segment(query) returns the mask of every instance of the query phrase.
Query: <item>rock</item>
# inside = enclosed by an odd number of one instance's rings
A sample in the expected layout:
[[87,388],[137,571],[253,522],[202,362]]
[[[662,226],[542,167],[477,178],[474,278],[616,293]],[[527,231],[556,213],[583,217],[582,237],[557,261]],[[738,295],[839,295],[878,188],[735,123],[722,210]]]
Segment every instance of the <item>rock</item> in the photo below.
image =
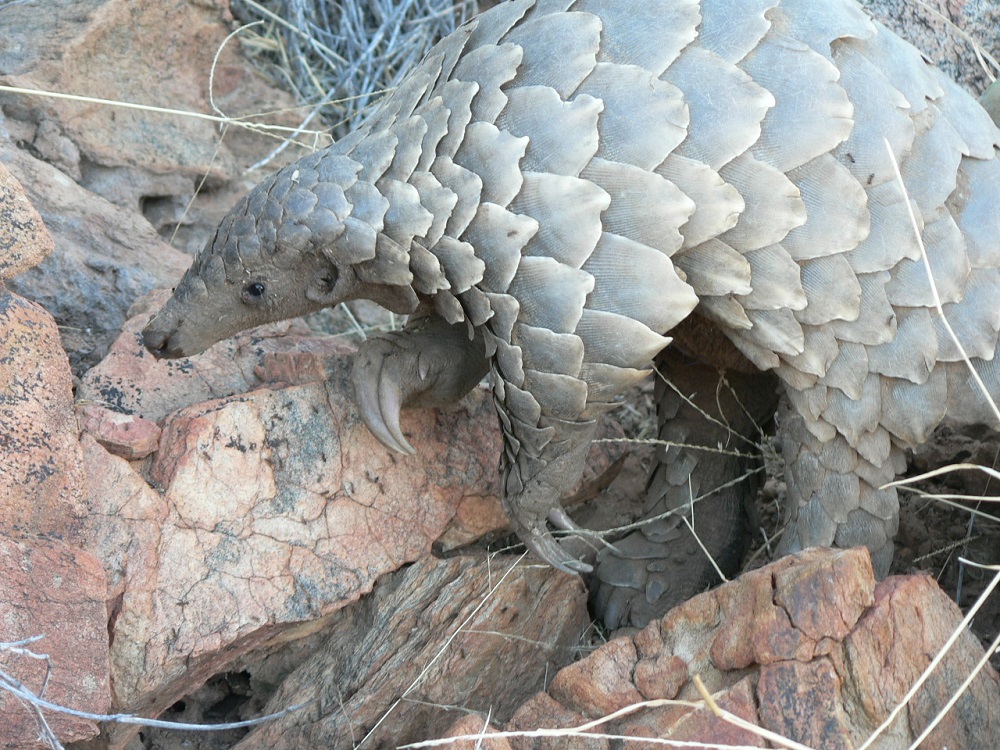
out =
[[[53,14],[42,20],[32,8],[15,5],[2,9],[2,23],[9,33],[0,53],[0,68],[8,85],[203,114],[219,112],[234,118],[296,106],[290,95],[266,84],[241,56],[239,41],[224,44],[232,18],[225,3],[176,0],[138,6],[125,0],[98,0],[76,6],[74,13]],[[198,182],[207,177],[209,190],[240,176],[245,167],[274,148],[275,142],[267,134],[231,126],[220,143],[219,124],[208,118],[5,93],[0,100],[20,139],[82,186],[119,205],[139,212],[147,201],[161,202],[170,197],[191,197]],[[298,116],[288,113],[267,121],[295,127]]]
[[[126,460],[111,454],[87,433],[80,440],[86,474],[89,513],[83,522],[81,533],[84,546],[99,555],[107,574],[109,627],[111,634],[120,631],[125,637],[113,641],[111,651],[113,686],[129,684],[123,677],[137,668],[131,661],[130,644],[153,633],[149,629],[152,620],[144,615],[158,606],[154,598],[160,563],[159,550],[163,525],[169,515],[169,507],[164,497],[150,486]],[[118,690],[115,703],[120,706],[123,702]]]
[[[216,123],[203,118],[0,92],[0,159],[20,183],[53,235],[57,252],[12,282],[11,289],[45,306],[63,328],[65,345],[77,376],[98,362],[125,321],[130,303],[153,288],[173,286],[189,263],[189,255],[203,246],[228,208],[264,174],[245,174],[246,167],[260,160],[276,146],[270,135],[232,126],[221,137]],[[213,75],[214,104],[235,118],[267,110],[269,123],[293,127],[299,123],[290,96],[266,84],[240,55],[238,42],[224,46],[214,67],[213,58],[228,33],[226,4],[175,0],[138,6],[125,0],[93,0],[42,20],[30,7],[15,2],[0,9],[0,25],[8,32],[0,49],[0,82],[9,85],[205,113],[211,112],[209,76]],[[268,172],[303,151],[295,145],[267,168]]]
[[[268,711],[309,700],[319,701],[307,710],[258,727],[236,746],[238,750],[290,750],[305,747],[352,748],[359,744],[388,748],[441,735],[455,721],[453,706],[491,716],[492,721],[507,721],[516,706],[542,687],[552,668],[569,663],[589,622],[581,579],[541,566],[465,556],[442,561],[427,557],[381,582],[370,597],[331,620],[322,648],[288,677],[268,704]],[[480,732],[486,721],[473,715],[471,731]]]
[[552,697],[588,718],[594,718],[611,713],[631,704],[642,701],[643,697],[633,684],[632,679],[637,659],[634,643],[628,639],[615,639],[588,657],[567,667],[555,677],[549,689]]
[[[112,657],[116,706],[154,715],[255,648],[348,605],[372,589],[378,577],[425,555],[467,492],[495,492],[498,439],[491,401],[480,391],[451,412],[423,412],[404,416],[404,427],[423,456],[402,460],[378,444],[355,415],[349,378],[350,362],[327,337],[309,341],[295,354],[268,345],[278,339],[259,339],[234,356],[210,352],[178,367],[140,355],[134,336],[126,332],[115,349],[122,378],[129,371],[122,341],[134,344],[130,397],[117,402],[159,412],[185,398],[199,398],[208,371],[215,369],[216,381],[245,388],[253,372],[290,381],[321,375],[330,380],[296,385],[274,385],[182,408],[165,419],[158,452],[147,462],[148,480],[164,493],[155,492],[136,470],[89,439],[83,440],[92,487],[87,532],[92,548],[103,550],[112,583],[114,619]],[[154,384],[177,380],[163,391],[145,384],[145,373]],[[87,376],[93,396],[98,378]],[[292,346],[294,335],[281,340]]]
[[[556,675],[547,692],[528,700],[505,727],[509,731],[575,726],[644,700],[664,698],[700,699],[692,678],[698,674],[722,709],[812,748],[852,748],[861,744],[892,711],[959,624],[963,615],[928,575],[892,577],[876,585],[867,552],[863,550],[808,550],[782,559],[692,599],[633,636],[615,639]],[[606,734],[764,747],[763,739],[702,709],[669,705],[643,708],[601,725]],[[1000,740],[1000,676],[988,665],[926,741],[927,747],[995,748]],[[945,704],[984,652],[973,636],[965,630],[939,667],[887,732],[891,746],[908,746]],[[511,737],[510,747],[575,747],[579,745],[529,744],[525,738]]]
[[879,20],[914,45],[950,78],[957,81],[977,95],[981,94],[991,79],[968,40],[973,40],[995,58],[1000,52],[1000,8],[995,3],[981,0],[926,0],[915,4],[907,0],[861,0],[862,4]]
[[[166,514],[160,525],[155,571],[140,577],[153,591],[132,590],[123,602],[114,637],[115,695],[130,710],[157,713],[247,652],[298,624],[319,618],[353,602],[371,590],[379,576],[426,555],[468,488],[494,485],[496,443],[473,433],[492,417],[491,405],[482,395],[451,412],[403,421],[419,451],[416,459],[402,460],[376,442],[354,415],[349,399],[347,361],[333,383],[266,389],[189,407],[169,417],[149,471],[154,485],[163,489]],[[447,453],[453,459],[445,463],[432,458]]]
[[[710,742],[723,746],[732,745],[739,747],[767,747],[760,737],[747,730],[738,727],[706,711],[679,710],[671,705],[661,708],[655,708],[633,714],[625,718],[612,730],[622,735],[653,738],[669,737],[678,741],[691,743]],[[728,691],[715,697],[719,707],[746,720],[753,722],[757,714],[757,709],[752,680],[744,678],[735,683]]]
[[674,699],[687,679],[687,666],[683,659],[675,655],[661,653],[651,657],[641,659],[635,664],[634,679],[635,685],[645,700],[668,699]]
[[0,280],[12,277],[36,265],[52,252],[54,246],[52,238],[45,227],[40,216],[27,198],[20,184],[1,163],[0,165]]
[[[309,334],[298,323],[260,328],[184,361],[156,360],[142,347],[138,334],[162,293],[141,303],[102,363],[84,375],[78,390],[86,436],[81,440],[91,489],[84,533],[89,548],[100,550],[108,570],[113,639],[111,657],[116,709],[154,716],[239,660],[251,660],[269,643],[314,632],[331,614],[356,602],[384,575],[425,556],[471,495],[495,522],[482,530],[495,532],[507,525],[499,509],[496,462],[500,439],[490,393],[477,388],[456,409],[405,412],[402,426],[419,454],[401,458],[377,443],[357,416],[350,376],[352,349],[333,336]],[[151,419],[163,420],[157,451],[143,461],[130,464],[105,450],[132,443],[123,425],[152,425]],[[594,485],[621,451],[602,444],[592,456]],[[113,729],[108,747],[122,747],[133,731]]]
[[77,373],[98,362],[126,319],[127,308],[136,298],[156,287],[171,286],[189,265],[190,257],[162,242],[153,227],[135,212],[112,204],[79,186],[54,167],[30,156],[0,140],[0,160],[25,187],[28,196],[43,218],[54,238],[56,250],[37,266],[9,281],[10,289],[44,306],[56,319],[65,332],[64,346]]
[[454,723],[450,729],[443,737],[448,738],[468,736],[473,736],[477,738],[457,741],[447,746],[455,750],[511,750],[511,746],[505,738],[489,738],[496,730],[490,725],[488,720],[477,714],[469,714]]
[[[847,664],[861,702],[853,716],[862,717],[873,726],[880,724],[911,687],[958,624],[962,613],[929,575],[890,577],[875,589],[875,604],[861,619],[858,625],[845,641]],[[980,748],[984,750],[1000,746],[1000,681],[995,670],[987,665],[956,705],[925,741],[926,747]],[[974,636],[965,629],[939,669],[933,673],[895,724],[914,733],[922,732],[973,668],[982,654],[982,648]]]
[[91,435],[112,454],[131,460],[144,458],[156,450],[161,431],[155,422],[130,414],[123,414],[101,406],[82,406],[78,410],[82,429]]
[[[518,709],[507,724],[507,730],[513,732],[530,732],[542,728],[556,728],[577,727],[587,723],[587,719],[580,713],[567,709],[545,691],[540,691],[533,696]],[[546,737],[542,738],[513,737],[509,740],[512,750],[609,750],[608,740],[602,738],[586,739],[578,736],[563,738]]]
[[[8,643],[40,635],[45,638],[22,647],[32,652],[49,656],[50,672],[45,662],[0,646],[0,668],[37,695],[45,683],[44,700],[81,711],[104,714],[110,705],[110,694],[106,632],[105,579],[101,563],[90,554],[56,541],[36,538],[19,540],[0,534],[0,620],[3,624],[3,640]],[[6,691],[0,691],[0,724],[5,748],[33,750],[39,747],[39,729],[34,715]],[[94,722],[46,710],[46,719],[60,741],[64,743],[91,738],[98,734],[98,726]]]
[[0,291],[0,455],[3,461],[0,476],[0,532],[56,536],[71,540],[86,512],[86,484],[74,414],[71,376],[66,356],[59,343],[59,333],[54,320],[43,308],[21,297]]

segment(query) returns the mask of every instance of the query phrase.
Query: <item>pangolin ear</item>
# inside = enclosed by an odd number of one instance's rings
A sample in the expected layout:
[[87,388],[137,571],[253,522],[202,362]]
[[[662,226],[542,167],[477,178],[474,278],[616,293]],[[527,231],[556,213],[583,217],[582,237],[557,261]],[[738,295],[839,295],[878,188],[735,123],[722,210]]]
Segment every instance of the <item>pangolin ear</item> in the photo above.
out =
[[338,269],[331,264],[321,264],[313,272],[306,288],[305,295],[307,299],[324,306],[331,306],[343,301],[343,290],[338,287],[337,282],[339,278]]

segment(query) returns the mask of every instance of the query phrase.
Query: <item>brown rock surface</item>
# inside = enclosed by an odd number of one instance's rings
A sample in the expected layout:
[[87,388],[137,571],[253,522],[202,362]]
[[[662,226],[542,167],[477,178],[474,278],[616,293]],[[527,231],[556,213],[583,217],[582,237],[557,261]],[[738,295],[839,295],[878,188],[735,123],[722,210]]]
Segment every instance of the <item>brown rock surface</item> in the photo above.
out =
[[[547,692],[541,690],[520,706],[506,726],[508,731],[526,733],[545,727],[555,726],[562,727],[578,727],[587,723],[587,719],[580,713],[567,709]],[[512,750],[608,750],[608,740],[602,738],[586,739],[578,736],[562,738],[554,737],[534,738],[521,736],[508,739]]]
[[[350,380],[350,350],[332,336],[306,336],[290,325],[254,332],[188,360],[157,361],[142,349],[137,334],[148,313],[128,323],[104,362],[85,376],[79,390],[81,401],[105,417],[132,411],[164,418],[157,452],[141,464],[125,462],[102,449],[97,426],[82,441],[91,488],[85,533],[90,547],[101,550],[109,573],[113,639],[111,657],[116,707],[153,716],[238,660],[250,660],[269,644],[314,632],[328,616],[370,592],[380,577],[425,556],[469,495],[496,505],[498,432],[490,394],[478,388],[455,409],[405,413],[402,427],[419,452],[413,457],[396,456],[379,444],[357,417]],[[594,453],[596,469],[607,468],[620,450],[603,447]],[[135,730],[112,730],[110,746],[121,747]]]
[[[632,637],[617,638],[555,676],[546,694],[533,696],[505,728],[510,731],[579,726],[584,718],[598,718],[646,698],[700,699],[692,678],[701,677],[721,708],[769,730],[814,748],[851,748],[861,744],[892,711],[963,619],[957,608],[928,576],[893,577],[876,585],[865,549],[847,550],[810,550],[787,557],[691,600]],[[762,739],[702,709],[677,704],[644,708],[601,725],[608,735],[763,746]],[[928,739],[927,747],[994,748],[1000,743],[1000,678],[988,665]],[[891,747],[909,745],[943,706],[983,653],[975,638],[966,631],[887,733]],[[511,747],[575,747],[510,738]],[[683,686],[677,691],[678,671],[685,670]]]
[[448,738],[475,735],[476,739],[459,740],[447,746],[453,750],[511,750],[511,746],[505,738],[489,738],[496,731],[483,716],[475,714],[469,714],[454,723],[450,729],[443,737]]
[[[147,483],[126,460],[111,454],[89,435],[83,434],[81,441],[88,491],[88,512],[82,532],[85,547],[99,553],[108,579],[109,629],[113,632],[121,631],[127,643],[142,638],[149,633],[150,620],[144,617],[158,606],[154,598],[158,569],[162,526],[170,512],[164,497]],[[121,644],[112,644],[111,657],[116,686],[121,679],[120,674],[130,674],[134,667],[126,660],[121,664]]]
[[[0,534],[0,620],[4,641],[9,643],[40,635],[45,637],[22,647],[36,654],[47,654],[50,658],[51,672],[46,662],[0,647],[0,668],[37,695],[45,683],[43,699],[81,711],[100,713],[108,709],[110,701],[105,605],[106,585],[101,563],[91,555],[57,541],[34,538],[17,540]],[[0,691],[0,732],[3,748],[38,749],[38,729],[34,715],[7,692]],[[69,742],[95,737],[99,728],[91,721],[47,711],[46,719],[60,741]]]
[[[923,0],[916,2],[909,0],[861,0],[862,4],[878,19],[913,44],[952,79],[959,82],[976,95],[980,95],[991,79],[981,64],[969,40],[973,40],[995,58],[1000,58],[1000,8],[994,0]],[[996,69],[992,69],[993,77],[999,73]]]
[[64,328],[64,345],[77,372],[96,362],[126,318],[126,311],[133,300],[155,287],[171,286],[190,263],[189,257],[165,244],[145,219],[134,211],[117,206],[78,185],[56,168],[27,154],[0,139],[0,160],[25,187],[26,193],[43,218],[54,238],[56,250],[39,265],[9,281],[9,288],[44,306]]
[[[40,14],[29,5],[15,3],[1,9],[0,22],[8,30],[7,41],[0,49],[0,70],[7,85],[197,113],[213,113],[213,105],[231,118],[295,106],[289,95],[265,84],[240,57],[238,40],[223,46],[232,19],[226,3],[174,0],[140,5],[126,0],[55,0],[50,14]],[[19,122],[19,139],[31,143],[37,153],[85,187],[122,206],[140,210],[143,200],[189,194],[205,174],[215,184],[236,178],[245,166],[246,150],[265,153],[275,146],[268,136],[234,127],[220,145],[219,124],[209,119],[93,103],[6,93],[0,99],[8,116]],[[295,116],[285,115],[283,125],[297,124]]]
[[[937,653],[960,619],[960,611],[928,575],[888,578],[875,589],[875,605],[865,614],[845,641],[847,660],[852,680],[861,699],[859,709],[854,714],[877,726],[904,696]],[[926,740],[926,747],[993,748],[1000,746],[1000,682],[995,670],[987,666],[944,720]],[[973,668],[983,651],[974,636],[966,629],[951,649],[939,670],[933,672],[897,723],[916,735],[925,728]]]
[[0,165],[0,280],[12,277],[36,265],[52,252],[53,241],[37,212],[27,198],[21,185],[1,163]]
[[[149,478],[164,491],[159,494],[126,462],[109,454],[88,436],[83,442],[91,484],[89,531],[94,547],[104,550],[111,582],[114,639],[111,654],[117,707],[154,715],[238,661],[251,662],[278,641],[300,639],[322,627],[331,615],[362,597],[382,575],[425,555],[466,494],[495,487],[496,425],[487,393],[477,391],[459,408],[443,412],[418,412],[404,415],[404,428],[419,452],[416,458],[398,458],[379,445],[356,418],[349,387],[349,359],[317,345],[316,353],[265,353],[256,372],[292,381],[322,373],[329,381],[259,389],[181,409],[165,420],[160,450],[148,465]],[[545,606],[556,610],[536,614],[550,628],[571,615],[587,621],[578,580],[532,565],[531,575],[549,574],[573,584],[575,593],[552,594]],[[524,620],[523,606],[539,597],[531,585],[498,610],[501,622]],[[497,669],[471,663],[465,668],[496,690]],[[203,363],[195,359],[174,377],[198,381]],[[394,648],[405,649],[404,640],[435,625],[420,619],[418,631],[400,630]],[[122,747],[134,731],[124,727],[109,733],[110,747]],[[545,665],[501,650],[502,664]],[[384,725],[387,738],[409,721],[405,712]],[[510,690],[539,687],[514,679]],[[497,623],[477,629],[503,630]],[[461,596],[453,585],[448,596]]]
[[71,377],[66,356],[59,342],[59,332],[51,316],[39,306],[14,294],[0,291],[0,468],[0,531],[72,537],[84,513],[85,477],[79,448],[77,424],[74,415]]
[[[494,482],[495,447],[472,433],[492,416],[482,396],[450,414],[426,415],[405,424],[424,459],[404,461],[378,444],[354,415],[349,398],[347,360],[337,383],[265,389],[187,408],[169,418],[149,472],[155,485],[163,489],[163,505],[143,501],[145,508],[161,517],[156,537],[145,544],[157,550],[149,571],[131,571],[115,629],[113,652],[116,696],[124,705],[144,711],[160,711],[237,658],[296,624],[322,617],[370,592],[378,577],[426,554],[468,487],[481,487]],[[143,492],[134,481],[124,484],[127,493]],[[444,463],[429,457],[446,453],[452,458]]]
[[132,414],[125,414],[97,405],[93,406],[81,406],[78,410],[81,428],[92,436],[111,453],[130,460],[137,460],[146,457],[156,450],[161,431],[158,425],[154,422]]
[[556,676],[548,689],[552,697],[588,718],[594,718],[611,713],[644,699],[632,682],[632,678],[637,660],[635,645],[630,639],[621,638],[613,640],[588,657],[567,667]]
[[[381,748],[440,736],[455,720],[455,707],[507,721],[515,707],[543,686],[548,673],[571,660],[582,636],[589,627],[585,591],[579,579],[545,567],[496,558],[461,557],[443,561],[426,558],[386,580],[363,602],[333,619],[319,651],[289,676],[268,705],[271,710],[308,700],[318,701],[310,709],[257,728],[236,747],[240,749],[297,750],[304,747],[352,748],[360,744]],[[476,716],[474,732],[480,732],[485,722]]]

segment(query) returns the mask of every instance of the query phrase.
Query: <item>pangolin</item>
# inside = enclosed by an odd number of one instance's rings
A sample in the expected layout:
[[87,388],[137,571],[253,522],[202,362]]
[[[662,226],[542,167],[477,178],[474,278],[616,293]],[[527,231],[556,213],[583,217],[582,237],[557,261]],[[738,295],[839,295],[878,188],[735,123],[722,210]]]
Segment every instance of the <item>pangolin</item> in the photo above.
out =
[[[997,350],[1000,311],[1000,132],[977,101],[925,62],[919,53],[847,0],[509,0],[484,13],[441,41],[351,135],[278,171],[236,204],[144,333],[145,345],[160,357],[188,356],[249,327],[364,297],[410,317],[405,329],[363,345],[355,369],[359,408],[370,429],[388,446],[409,452],[397,414],[404,405],[453,403],[488,373],[502,430],[502,501],[511,523],[529,549],[563,571],[589,570],[555,541],[547,524],[573,529],[559,499],[580,474],[598,417],[658,362],[675,387],[659,386],[661,435],[668,443],[649,483],[648,512],[676,510],[715,488],[714,509],[690,511],[714,553],[738,560],[747,484],[728,481],[760,460],[751,445],[757,429],[773,420],[786,465],[788,523],[777,550],[784,554],[810,545],[868,546],[877,573],[887,573],[898,520],[897,492],[885,487],[905,466],[904,450],[925,441],[946,414],[959,422],[993,421],[964,359],[962,349],[990,393],[1000,393]],[[595,597],[609,625],[640,624],[704,584],[686,523],[667,517],[651,521],[600,554]]]

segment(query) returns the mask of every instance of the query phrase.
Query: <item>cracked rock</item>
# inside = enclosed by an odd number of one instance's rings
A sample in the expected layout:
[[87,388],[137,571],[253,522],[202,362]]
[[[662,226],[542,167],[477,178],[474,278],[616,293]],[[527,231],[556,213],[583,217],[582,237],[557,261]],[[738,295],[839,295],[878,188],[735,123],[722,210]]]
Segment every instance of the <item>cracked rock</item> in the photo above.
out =
[[[876,584],[866,549],[812,549],[784,558],[689,600],[635,635],[614,640],[556,674],[547,692],[531,697],[504,728],[508,731],[576,726],[647,698],[701,699],[692,679],[699,675],[719,706],[754,724],[814,748],[853,748],[861,744],[889,715],[961,622],[961,612],[928,575],[895,576]],[[762,738],[726,722],[704,709],[672,705],[637,710],[600,726],[606,734],[764,747]],[[988,664],[923,746],[991,750],[1000,744],[1000,678]],[[882,747],[908,747],[938,713],[984,653],[974,636],[965,630],[936,671],[887,731]],[[513,736],[508,741],[513,750],[582,746]],[[595,739],[588,747],[607,747]]]

